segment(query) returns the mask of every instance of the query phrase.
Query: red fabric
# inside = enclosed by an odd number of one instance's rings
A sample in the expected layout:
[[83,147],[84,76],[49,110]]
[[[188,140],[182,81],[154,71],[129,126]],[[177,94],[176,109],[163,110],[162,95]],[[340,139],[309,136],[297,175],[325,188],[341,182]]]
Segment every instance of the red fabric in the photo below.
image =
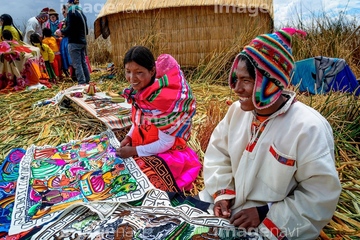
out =
[[90,74],[92,71],[89,58],[87,57],[89,56],[85,56],[85,58],[88,68]]
[[148,144],[154,142],[158,140],[158,129],[153,125],[148,125],[146,126],[142,125],[138,126],[140,125],[136,126],[135,127],[132,136],[132,146],[136,147],[137,146]]
[[283,240],[287,239],[285,235],[281,231],[270,219],[266,218],[265,218],[263,222],[263,223],[271,232],[278,240]]
[[56,76],[59,77],[61,76],[61,55],[57,54],[59,55],[55,55],[55,58],[52,64],[52,66]]
[[29,67],[29,71],[26,72],[26,76],[29,81],[29,85],[35,85],[40,82],[38,81],[41,79],[45,80],[44,79],[48,80],[50,78],[44,70],[41,70],[40,66],[34,62],[30,62]]

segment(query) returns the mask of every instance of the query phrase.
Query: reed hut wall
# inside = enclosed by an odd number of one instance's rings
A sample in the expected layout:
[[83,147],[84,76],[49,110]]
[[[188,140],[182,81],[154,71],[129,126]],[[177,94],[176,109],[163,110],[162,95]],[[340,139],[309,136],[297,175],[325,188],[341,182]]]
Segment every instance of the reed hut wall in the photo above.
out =
[[[150,48],[156,56],[161,53],[168,53],[174,56],[183,67],[193,67],[198,66],[200,62],[205,63],[210,59],[210,55],[216,52],[222,51],[236,43],[243,44],[239,40],[244,35],[251,39],[259,34],[272,31],[273,25],[272,16],[264,11],[258,11],[256,16],[249,16],[249,12],[238,10],[234,12],[230,9],[216,12],[216,7],[212,6],[186,6],[184,7],[178,7],[154,9],[138,11],[125,11],[103,17],[102,22],[106,22],[110,36],[112,48],[112,59],[117,66],[121,66],[124,55],[129,48],[135,45],[144,45]],[[96,31],[96,21],[95,23],[95,33]]]

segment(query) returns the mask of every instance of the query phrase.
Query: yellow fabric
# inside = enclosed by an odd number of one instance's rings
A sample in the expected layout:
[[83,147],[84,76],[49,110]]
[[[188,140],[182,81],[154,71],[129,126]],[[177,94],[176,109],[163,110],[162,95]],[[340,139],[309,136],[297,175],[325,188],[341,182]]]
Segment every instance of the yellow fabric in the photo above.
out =
[[[7,25],[6,27],[5,25],[3,30],[7,30],[11,32],[13,37],[13,40],[20,41],[20,36],[18,32],[15,27]],[[0,27],[0,40],[2,36],[2,27]]]
[[59,45],[58,47],[57,42],[55,38],[53,37],[45,37],[42,42],[43,44],[47,44],[54,53],[59,52]]
[[53,62],[55,58],[55,54],[54,53],[50,48],[48,45],[43,43],[41,47],[39,43],[35,43],[35,46],[39,48],[44,61],[49,61],[51,63]]

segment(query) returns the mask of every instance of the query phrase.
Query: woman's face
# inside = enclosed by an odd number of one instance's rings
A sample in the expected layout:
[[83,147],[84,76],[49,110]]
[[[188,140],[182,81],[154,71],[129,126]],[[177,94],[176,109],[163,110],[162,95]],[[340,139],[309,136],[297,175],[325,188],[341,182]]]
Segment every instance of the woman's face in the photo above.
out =
[[126,78],[130,83],[133,89],[138,91],[143,89],[147,87],[150,84],[152,76],[155,74],[155,66],[150,72],[149,70],[133,61],[125,64],[125,76]]
[[50,20],[51,22],[55,22],[57,19],[55,15],[50,15]]
[[251,111],[255,109],[255,107],[252,100],[253,89],[255,84],[255,80],[251,77],[247,69],[246,64],[244,61],[239,61],[239,62],[235,70],[237,80],[236,81],[234,91],[239,98],[239,100],[241,104],[241,109],[245,111]]

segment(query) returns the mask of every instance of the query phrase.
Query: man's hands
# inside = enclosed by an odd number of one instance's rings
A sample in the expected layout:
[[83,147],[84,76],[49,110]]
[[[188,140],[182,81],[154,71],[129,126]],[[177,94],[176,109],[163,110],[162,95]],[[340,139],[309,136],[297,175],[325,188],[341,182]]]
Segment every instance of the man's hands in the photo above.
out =
[[252,208],[244,209],[243,209],[232,216],[231,215],[230,221],[235,227],[244,228],[244,229],[255,228],[259,226],[260,222],[260,220],[258,212],[256,207],[250,207]]
[[214,211],[215,216],[227,218],[230,218],[231,214],[231,208],[230,210],[231,204],[231,200],[221,200],[216,202],[213,209]]
[[260,221],[260,220],[258,212],[256,207],[248,208],[249,209],[244,209],[231,216],[231,200],[221,200],[217,202],[216,202],[213,209],[214,211],[215,216],[226,218],[230,218],[230,223],[237,227],[246,229],[259,227]]

